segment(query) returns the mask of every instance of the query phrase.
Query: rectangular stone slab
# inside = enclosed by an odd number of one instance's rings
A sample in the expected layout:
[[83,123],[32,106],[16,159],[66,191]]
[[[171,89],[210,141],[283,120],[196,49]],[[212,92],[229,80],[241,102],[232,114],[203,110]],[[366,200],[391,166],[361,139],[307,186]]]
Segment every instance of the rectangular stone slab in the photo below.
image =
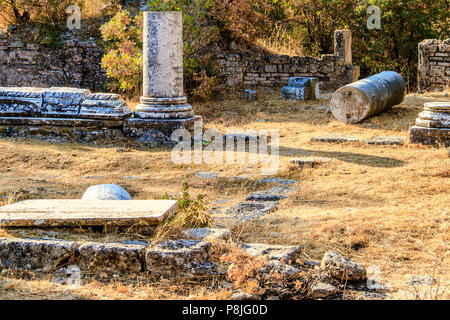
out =
[[84,226],[102,226],[106,225],[113,226],[156,225],[164,221],[169,217],[177,212],[177,201],[171,200],[140,200],[122,201],[58,200],[29,200],[2,207],[0,207],[0,227],[56,227],[63,226],[67,227]]

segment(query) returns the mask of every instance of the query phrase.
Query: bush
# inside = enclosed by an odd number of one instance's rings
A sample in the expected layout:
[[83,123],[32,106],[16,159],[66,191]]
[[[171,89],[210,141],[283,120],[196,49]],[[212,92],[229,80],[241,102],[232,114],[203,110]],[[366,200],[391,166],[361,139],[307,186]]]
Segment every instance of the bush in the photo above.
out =
[[102,59],[102,67],[105,68],[107,75],[113,79],[109,84],[109,89],[123,93],[127,95],[137,95],[141,93],[143,68],[142,65],[142,33],[143,17],[142,13],[134,17],[127,11],[121,9],[112,19],[101,27],[101,33],[108,52]]

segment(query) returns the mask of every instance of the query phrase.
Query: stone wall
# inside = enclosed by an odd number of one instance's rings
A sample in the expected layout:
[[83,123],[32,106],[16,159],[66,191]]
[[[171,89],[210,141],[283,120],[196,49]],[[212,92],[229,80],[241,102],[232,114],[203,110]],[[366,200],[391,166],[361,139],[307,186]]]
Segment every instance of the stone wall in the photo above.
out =
[[43,45],[31,43],[26,43],[17,35],[8,35],[0,33],[0,86],[7,87],[18,86],[42,87],[63,86],[68,87],[87,88],[100,91],[104,90],[104,86],[107,80],[106,74],[101,67],[101,59],[104,53],[103,48],[95,43],[94,40],[82,41],[71,39],[70,37],[64,40],[61,45],[54,48],[49,48]]
[[434,39],[429,39],[421,42],[418,47],[419,52],[418,81],[419,90],[424,91],[441,91],[450,87],[450,38],[442,41]]
[[351,31],[341,30],[335,31],[334,48],[334,54],[329,54],[323,55],[319,58],[304,56],[275,55],[263,50],[256,51],[234,52],[228,52],[217,55],[217,60],[220,67],[220,73],[224,85],[229,88],[262,86],[275,87],[280,87],[288,84],[290,77],[318,77],[320,81],[320,90],[334,90],[342,86],[357,80],[359,77],[359,67],[352,64],[351,39]]

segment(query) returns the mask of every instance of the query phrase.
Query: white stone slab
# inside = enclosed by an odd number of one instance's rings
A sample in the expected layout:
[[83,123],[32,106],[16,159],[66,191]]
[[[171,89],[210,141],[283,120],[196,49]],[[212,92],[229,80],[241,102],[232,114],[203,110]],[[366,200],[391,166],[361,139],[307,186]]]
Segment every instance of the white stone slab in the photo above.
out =
[[0,207],[0,227],[50,227],[67,226],[71,227],[78,226],[102,226],[106,225],[115,226],[155,225],[160,223],[177,212],[177,201],[171,200],[136,200],[124,201],[116,200],[112,201],[92,200],[29,200],[2,207]]

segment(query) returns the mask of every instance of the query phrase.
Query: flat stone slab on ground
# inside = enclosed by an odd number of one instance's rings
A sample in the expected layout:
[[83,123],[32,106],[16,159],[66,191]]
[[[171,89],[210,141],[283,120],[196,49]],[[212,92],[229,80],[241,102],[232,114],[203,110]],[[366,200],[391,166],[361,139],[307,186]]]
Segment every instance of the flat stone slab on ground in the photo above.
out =
[[304,157],[306,158],[301,158],[291,159],[290,162],[297,165],[302,168],[305,167],[309,167],[314,168],[324,164],[328,163],[332,160],[331,158],[319,157]]
[[311,294],[312,298],[319,299],[328,297],[333,295],[337,293],[338,289],[335,287],[333,285],[321,282],[318,282],[311,287]]
[[50,269],[57,266],[58,262],[62,259],[74,254],[77,247],[77,243],[71,241],[59,240],[36,240],[28,239],[6,238],[0,238],[0,262],[4,267],[12,269]]
[[0,207],[0,227],[44,227],[67,226],[73,227],[80,226],[102,226],[106,225],[115,226],[156,225],[160,223],[177,212],[177,201],[173,200],[135,200],[125,201],[117,200],[113,201],[93,200],[29,200],[2,207]]
[[298,246],[285,246],[281,245],[259,244],[244,244],[240,245],[247,253],[253,256],[268,256],[269,260],[279,260],[279,261],[283,260],[286,262],[293,261],[298,258],[299,258],[302,250],[302,248]]
[[360,141],[358,137],[351,136],[347,136],[336,134],[332,134],[330,135],[320,136],[311,138],[310,141],[317,142],[337,143],[353,143],[358,142]]
[[404,140],[402,137],[388,136],[377,136],[373,138],[365,141],[367,144],[376,145],[396,145],[401,146],[404,144]]
[[211,179],[220,177],[220,175],[219,173],[209,172],[199,172],[195,173],[195,175],[201,178],[206,179]]
[[268,190],[260,191],[255,192],[246,198],[247,201],[277,201],[288,198],[287,194],[292,191],[292,189],[287,187],[275,187]]
[[298,181],[292,180],[287,180],[275,177],[270,177],[272,178],[263,178],[256,181],[256,182],[261,183],[278,183],[281,185],[285,185],[294,184]]
[[198,229],[188,229],[183,231],[182,234],[187,237],[194,238],[199,240],[212,239],[225,239],[230,238],[231,234],[230,230],[222,228],[200,228]]
[[241,202],[226,211],[227,215],[233,216],[238,222],[248,221],[262,216],[274,211],[278,208],[278,202],[272,201],[244,201],[246,202]]

